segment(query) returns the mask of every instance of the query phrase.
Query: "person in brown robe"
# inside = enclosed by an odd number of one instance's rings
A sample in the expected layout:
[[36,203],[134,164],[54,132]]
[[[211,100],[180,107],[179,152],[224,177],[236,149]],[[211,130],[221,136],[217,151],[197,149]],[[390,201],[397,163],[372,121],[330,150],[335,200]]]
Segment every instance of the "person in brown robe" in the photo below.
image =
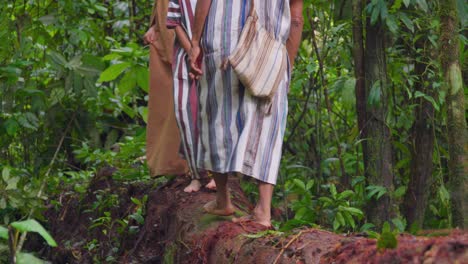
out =
[[[176,121],[174,109],[174,100],[172,71],[173,49],[175,37],[175,31],[166,27],[166,22],[169,0],[155,0],[150,21],[150,27],[144,36],[145,42],[150,44],[150,86],[148,108],[148,114],[146,143],[146,156],[151,176],[176,175],[187,174],[189,171],[186,161],[180,157],[179,153],[180,143],[180,133]],[[197,179],[192,179],[191,183],[183,190],[186,192],[197,192],[200,188],[202,183]],[[217,189],[215,184],[212,179],[205,187],[209,189]]]
[[177,175],[186,174],[188,170],[186,161],[180,157],[179,153],[180,141],[180,135],[176,122],[174,110],[172,66],[171,66],[173,55],[173,46],[175,34],[173,30],[166,29],[166,19],[168,7],[168,0],[155,0],[149,29],[144,36],[145,42],[150,44],[150,60],[149,64],[150,76],[150,86],[148,108],[147,137],[146,156],[151,176],[172,175]]

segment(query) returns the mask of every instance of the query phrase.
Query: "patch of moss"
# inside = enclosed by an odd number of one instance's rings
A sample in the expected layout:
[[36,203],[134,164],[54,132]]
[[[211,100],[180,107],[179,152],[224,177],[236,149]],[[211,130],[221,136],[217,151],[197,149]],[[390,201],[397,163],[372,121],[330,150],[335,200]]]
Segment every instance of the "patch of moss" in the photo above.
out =
[[217,223],[225,221],[231,221],[232,216],[220,216],[208,214],[205,213],[200,219],[200,221],[199,225],[201,229],[202,230],[203,230],[209,227],[213,226],[213,223]]
[[176,244],[172,243],[165,247],[165,250],[163,259],[163,263],[166,264],[174,264],[175,262],[175,256],[177,249],[177,248]]

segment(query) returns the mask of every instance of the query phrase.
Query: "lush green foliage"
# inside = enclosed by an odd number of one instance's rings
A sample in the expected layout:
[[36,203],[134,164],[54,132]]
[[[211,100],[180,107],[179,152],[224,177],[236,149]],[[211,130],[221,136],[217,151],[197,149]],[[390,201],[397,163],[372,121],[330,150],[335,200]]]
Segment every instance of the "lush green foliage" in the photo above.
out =
[[[37,219],[43,219],[42,212],[45,203],[61,206],[60,201],[53,200],[56,194],[70,190],[83,195],[91,178],[102,166],[111,165],[119,168],[114,180],[127,181],[148,181],[146,166],[134,166],[144,154],[148,82],[148,49],[142,43],[141,37],[146,30],[152,6],[151,1],[86,0],[82,1],[59,0],[15,1],[1,5],[0,38],[0,95],[2,99],[0,115],[0,222],[6,225],[30,215]],[[399,203],[409,182],[412,144],[410,135],[414,120],[413,109],[422,100],[428,100],[437,111],[433,121],[436,144],[433,157],[435,167],[428,211],[425,220],[425,228],[450,228],[449,194],[445,186],[447,167],[446,117],[443,113],[445,93],[443,89],[439,63],[424,50],[414,48],[416,41],[423,39],[431,43],[430,49],[437,50],[439,20],[436,14],[437,4],[423,0],[372,0],[365,9],[371,23],[383,21],[389,33],[387,50],[390,104],[385,122],[391,130],[394,158],[395,190],[388,190],[381,186],[369,186],[366,182],[355,107],[351,12],[350,1],[306,0],[305,5],[305,26],[300,53],[295,66],[289,99],[289,119],[286,133],[280,177],[274,198],[275,205],[284,211],[282,221],[275,224],[284,230],[304,225],[318,225],[341,232],[364,231],[374,228],[372,223],[367,223],[365,215],[367,202],[388,193]],[[92,208],[102,213],[89,229],[99,227],[103,232],[118,224],[123,231],[134,232],[139,226],[128,225],[130,218],[140,225],[144,222],[144,200],[133,200],[138,209],[122,219],[111,219],[110,209],[117,198],[105,193],[95,193],[98,201]],[[414,68],[416,60],[428,65],[433,89],[429,95],[415,90],[415,83],[420,79]],[[379,104],[382,94],[377,84],[368,96],[368,104]],[[392,225],[402,231],[408,228],[402,215],[392,220]],[[339,180],[346,175],[351,178],[351,186],[347,189],[342,187]],[[97,246],[96,241],[89,241],[86,245],[91,252]],[[253,186],[247,182],[244,187],[254,191]],[[466,39],[460,36],[463,51]],[[118,145],[121,152],[112,151]]]
[[0,225],[0,239],[10,240],[9,244],[10,248],[3,246],[5,245],[0,244],[0,252],[1,253],[0,259],[3,263],[7,262],[8,251],[12,252],[16,254],[17,264],[28,264],[43,263],[45,262],[37,258],[33,255],[29,253],[25,253],[19,251],[15,253],[17,247],[20,240],[19,234],[26,232],[33,232],[37,233],[46,241],[49,246],[54,247],[58,246],[56,242],[40,223],[33,219],[22,221],[11,222],[8,229]]

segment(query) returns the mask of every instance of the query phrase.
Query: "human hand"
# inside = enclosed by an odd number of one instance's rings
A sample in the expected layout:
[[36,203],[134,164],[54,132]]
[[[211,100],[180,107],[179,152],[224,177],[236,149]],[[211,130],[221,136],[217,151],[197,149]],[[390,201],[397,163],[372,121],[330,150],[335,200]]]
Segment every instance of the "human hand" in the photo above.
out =
[[154,28],[155,27],[150,27],[146,33],[145,33],[143,38],[145,43],[148,44],[149,44],[153,43],[156,39],[156,34]]
[[200,78],[203,73],[201,69],[201,50],[198,44],[193,45],[192,43],[192,47],[189,52],[190,71],[189,75],[191,79],[196,79],[196,80],[200,79]]

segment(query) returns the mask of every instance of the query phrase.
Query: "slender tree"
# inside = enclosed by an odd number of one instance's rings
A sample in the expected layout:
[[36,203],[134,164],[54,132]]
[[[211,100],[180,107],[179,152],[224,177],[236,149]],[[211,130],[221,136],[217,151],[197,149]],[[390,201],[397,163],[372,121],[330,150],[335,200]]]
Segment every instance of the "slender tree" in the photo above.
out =
[[[363,12],[363,0],[353,0],[352,4],[353,14],[353,49],[354,71],[356,80],[355,91],[358,126],[360,132],[359,134],[361,139],[365,139],[367,137],[366,128],[366,95],[365,78],[364,55],[364,40],[362,12]],[[363,160],[366,168],[367,166],[367,145],[365,140],[361,140],[361,144],[363,152]]]
[[[406,218],[408,227],[413,227],[422,228],[422,226],[427,205],[429,190],[432,181],[433,163],[433,153],[435,136],[433,127],[435,110],[433,105],[427,100],[421,97],[415,99],[416,106],[414,111],[415,119],[411,133],[411,157],[410,180],[403,204],[403,213]],[[415,44],[415,51],[421,51],[421,54],[415,54],[415,75],[419,77],[415,85],[415,90],[425,94],[432,95],[433,74],[436,70],[430,60],[436,59],[432,47],[427,38],[420,38]]]
[[372,24],[369,17],[366,24],[365,69],[367,102],[366,109],[366,114],[367,150],[366,149],[367,156],[366,177],[369,185],[382,186],[387,189],[387,194],[383,195],[379,200],[372,199],[368,207],[368,219],[373,223],[380,227],[386,221],[396,216],[396,206],[391,200],[390,194],[393,190],[393,169],[391,139],[391,132],[386,122],[388,103],[387,84],[388,80],[385,49],[386,29],[381,21]]
[[447,93],[446,99],[449,152],[450,157],[448,166],[449,174],[449,186],[451,193],[451,200],[452,222],[453,226],[462,228],[467,226],[464,214],[467,214],[466,202],[467,200],[465,189],[467,186],[467,162],[465,150],[466,145],[467,129],[465,115],[465,102],[462,76],[459,58],[460,52],[458,36],[459,22],[457,6],[456,0],[440,0],[440,7],[441,29],[440,38],[440,52]]

